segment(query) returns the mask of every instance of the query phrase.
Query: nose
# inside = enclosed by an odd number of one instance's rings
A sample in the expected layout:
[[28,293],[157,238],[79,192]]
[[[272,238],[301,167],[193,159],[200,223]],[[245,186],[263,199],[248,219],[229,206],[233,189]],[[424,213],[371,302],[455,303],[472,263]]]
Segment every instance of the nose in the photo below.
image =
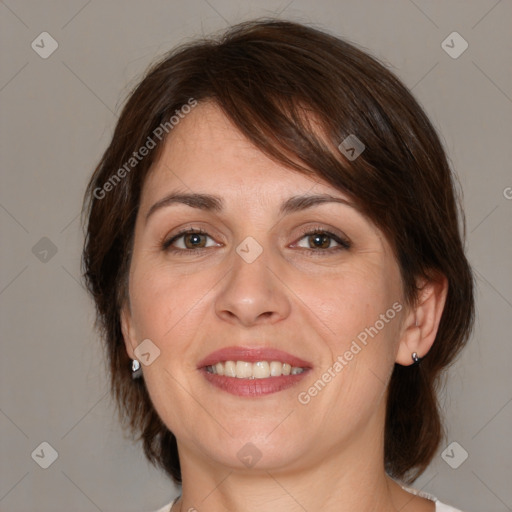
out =
[[265,251],[256,260],[249,263],[235,252],[232,266],[226,277],[222,282],[222,287],[216,298],[215,312],[222,320],[247,327],[259,324],[275,323],[287,317],[290,312],[290,303],[286,287],[276,267],[271,262]]

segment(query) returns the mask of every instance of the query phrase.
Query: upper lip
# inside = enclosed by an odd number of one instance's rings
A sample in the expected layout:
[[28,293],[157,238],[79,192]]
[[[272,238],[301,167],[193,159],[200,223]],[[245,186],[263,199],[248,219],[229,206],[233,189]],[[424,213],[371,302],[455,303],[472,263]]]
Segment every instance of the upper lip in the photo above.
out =
[[217,350],[211,353],[198,363],[198,368],[202,368],[214,365],[219,362],[230,361],[244,361],[248,362],[269,361],[277,361],[289,364],[293,367],[311,368],[311,363],[281,350],[273,348],[266,347],[254,348],[233,346]]

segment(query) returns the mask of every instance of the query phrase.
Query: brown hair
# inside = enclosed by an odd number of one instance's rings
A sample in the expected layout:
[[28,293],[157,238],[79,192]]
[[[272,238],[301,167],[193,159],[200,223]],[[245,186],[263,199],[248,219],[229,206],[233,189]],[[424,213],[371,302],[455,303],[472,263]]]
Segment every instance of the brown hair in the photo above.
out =
[[[166,137],[154,137],[163,122],[172,134],[168,120],[188,101],[214,101],[252,143],[272,158],[294,170],[318,176],[349,196],[383,232],[392,246],[400,268],[407,304],[415,304],[418,278],[431,279],[440,274],[446,276],[449,289],[436,340],[419,367],[395,366],[389,387],[385,431],[385,468],[389,475],[409,483],[415,480],[431,461],[444,434],[436,395],[443,369],[452,362],[469,337],[474,315],[473,280],[464,252],[454,183],[443,147],[428,118],[405,86],[374,58],[345,41],[324,32],[297,23],[275,20],[257,20],[234,26],[219,38],[202,39],[175,49],[151,67],[125,103],[112,138],[88,185],[83,211],[88,217],[83,255],[84,278],[97,307],[97,322],[105,341],[113,394],[122,420],[142,439],[147,459],[160,466],[177,482],[182,482],[176,440],[156,413],[142,378],[133,382],[120,325],[120,309],[127,299],[127,279],[134,228],[142,187],[150,169],[158,159]],[[357,159],[347,158],[336,148],[348,135],[355,135],[366,147]],[[131,160],[150,137],[156,147],[135,162]],[[311,128],[311,118],[303,113],[310,112],[322,127],[322,137]]]

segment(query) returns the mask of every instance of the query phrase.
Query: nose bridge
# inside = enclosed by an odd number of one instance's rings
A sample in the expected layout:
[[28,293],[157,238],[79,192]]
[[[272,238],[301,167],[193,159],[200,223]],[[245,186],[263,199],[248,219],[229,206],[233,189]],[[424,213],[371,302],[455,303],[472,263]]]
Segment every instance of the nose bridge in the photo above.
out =
[[289,311],[288,299],[272,266],[272,251],[261,244],[253,237],[247,237],[234,249],[232,257],[232,266],[222,289],[216,298],[216,313],[224,319],[236,320],[243,324],[248,325],[270,319],[277,319],[286,316]]

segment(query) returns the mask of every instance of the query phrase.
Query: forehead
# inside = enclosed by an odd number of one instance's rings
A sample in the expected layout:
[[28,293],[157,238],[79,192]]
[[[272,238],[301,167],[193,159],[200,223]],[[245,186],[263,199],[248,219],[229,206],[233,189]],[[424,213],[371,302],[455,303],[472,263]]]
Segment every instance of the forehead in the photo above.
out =
[[173,129],[166,141],[159,159],[155,164],[145,183],[142,203],[149,197],[153,198],[174,185],[182,189],[194,192],[216,189],[221,192],[259,189],[267,195],[280,191],[284,193],[291,189],[306,192],[314,188],[315,192],[333,192],[342,193],[315,175],[307,175],[291,169],[271,159],[245,137],[219,107],[212,102],[205,102],[200,104],[182,119]]

